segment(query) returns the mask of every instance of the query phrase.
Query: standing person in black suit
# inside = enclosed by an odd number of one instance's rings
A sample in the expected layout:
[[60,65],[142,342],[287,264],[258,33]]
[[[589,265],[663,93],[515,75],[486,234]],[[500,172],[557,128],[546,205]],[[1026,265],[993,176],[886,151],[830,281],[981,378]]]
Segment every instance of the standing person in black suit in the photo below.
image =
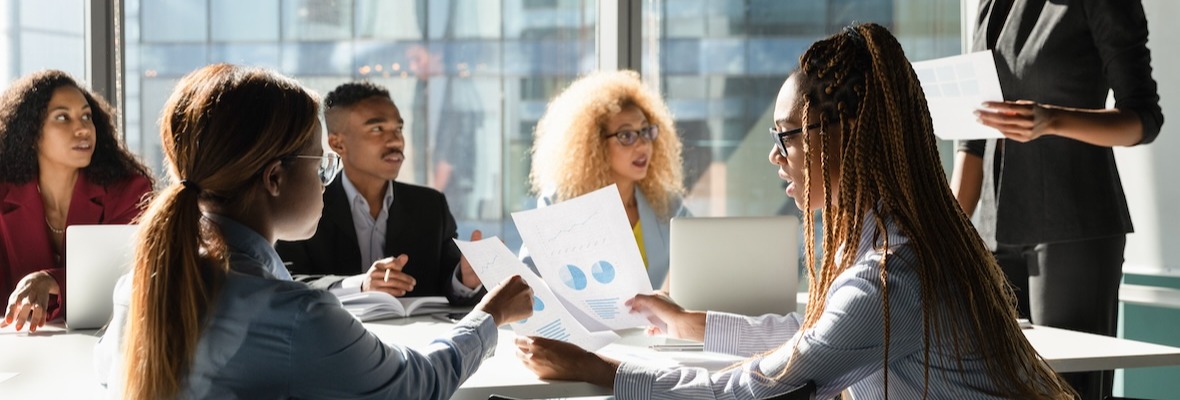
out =
[[[457,237],[457,227],[443,194],[433,189],[396,182],[402,164],[405,160],[403,128],[404,121],[386,89],[370,82],[353,82],[340,85],[326,96],[324,102],[329,146],[341,156],[344,166],[341,176],[325,189],[324,210],[315,235],[308,240],[277,243],[276,249],[295,279],[317,288],[336,290],[384,291],[395,296],[446,296],[454,306],[475,304],[486,291],[452,239]],[[477,230],[471,240],[478,240],[481,235]]]
[[[1021,313],[1041,325],[1110,336],[1117,333],[1118,299],[1127,233],[1134,230],[1112,147],[1146,145],[1157,139],[1164,118],[1151,65],[1147,22],[1141,0],[1102,0],[1051,1],[1039,0],[982,0],[976,21],[975,50],[992,49],[1006,102],[988,102],[977,113],[980,123],[998,130],[1005,138],[964,142],[957,156],[952,186],[963,210],[970,216],[980,199],[978,230],[994,250],[995,257],[1016,289]],[[1113,371],[1063,374],[1084,400],[1105,398],[1112,392]],[[1114,107],[1106,107],[1108,93],[1113,90]]]

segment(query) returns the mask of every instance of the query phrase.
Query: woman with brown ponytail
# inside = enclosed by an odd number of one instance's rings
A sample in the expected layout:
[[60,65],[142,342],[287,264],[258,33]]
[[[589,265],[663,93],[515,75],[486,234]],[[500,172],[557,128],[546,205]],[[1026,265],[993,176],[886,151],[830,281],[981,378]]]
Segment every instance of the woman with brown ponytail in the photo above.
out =
[[[686,311],[664,297],[641,295],[631,301],[633,310],[650,316],[659,331],[672,337],[704,341],[706,350],[749,356],[742,364],[713,374],[698,368],[658,369],[623,363],[559,342],[534,337],[517,339],[521,360],[543,378],[581,380],[613,388],[617,398],[718,398],[763,399],[787,392],[813,381],[817,385],[817,398],[831,398],[847,388],[855,399],[995,399],[1067,399],[1073,393],[1029,345],[1017,324],[1012,294],[995,262],[952,196],[939,160],[928,109],[919,83],[897,40],[879,24],[856,25],[812,45],[801,58],[801,67],[786,80],[775,103],[773,134],[777,143],[769,156],[780,177],[791,182],[786,191],[803,211],[823,209],[825,254],[818,270],[809,270],[810,296],[806,315],[748,317],[716,312]],[[806,265],[813,265],[815,242],[807,240]],[[805,237],[812,238],[813,225],[805,219]]]
[[276,240],[303,240],[314,234],[321,211],[323,187],[338,173],[339,158],[322,153],[318,98],[290,79],[268,71],[221,64],[204,67],[180,80],[161,117],[161,138],[172,184],[162,189],[143,216],[133,271],[118,282],[114,295],[115,311],[109,329],[95,350],[100,379],[117,399],[211,398],[448,398],[497,345],[497,327],[531,315],[531,291],[519,277],[509,278],[489,294],[477,308],[424,352],[382,343],[347,312],[333,295],[293,281],[272,246]]

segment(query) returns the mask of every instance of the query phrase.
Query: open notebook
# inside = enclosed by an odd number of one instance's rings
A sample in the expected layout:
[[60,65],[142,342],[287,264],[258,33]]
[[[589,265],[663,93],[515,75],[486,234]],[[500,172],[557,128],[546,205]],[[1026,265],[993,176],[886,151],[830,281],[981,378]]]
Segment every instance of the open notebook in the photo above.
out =
[[362,322],[387,318],[402,317],[448,311],[450,308],[448,300],[442,296],[433,296],[398,298],[384,292],[372,291],[339,295],[338,297],[344,309]]

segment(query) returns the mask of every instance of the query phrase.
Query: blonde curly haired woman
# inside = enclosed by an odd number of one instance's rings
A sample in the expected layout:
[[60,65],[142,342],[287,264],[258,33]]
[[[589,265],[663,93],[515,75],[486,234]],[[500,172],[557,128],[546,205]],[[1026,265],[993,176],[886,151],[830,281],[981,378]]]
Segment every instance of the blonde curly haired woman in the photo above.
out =
[[[668,269],[669,222],[671,218],[689,215],[680,200],[684,190],[682,179],[681,143],[673,124],[671,114],[659,95],[644,85],[635,71],[600,71],[581,77],[550,102],[535,131],[530,180],[532,190],[540,195],[538,208],[580,196],[611,184],[617,186],[653,287],[664,287]],[[531,265],[526,249],[521,248],[521,256]]]

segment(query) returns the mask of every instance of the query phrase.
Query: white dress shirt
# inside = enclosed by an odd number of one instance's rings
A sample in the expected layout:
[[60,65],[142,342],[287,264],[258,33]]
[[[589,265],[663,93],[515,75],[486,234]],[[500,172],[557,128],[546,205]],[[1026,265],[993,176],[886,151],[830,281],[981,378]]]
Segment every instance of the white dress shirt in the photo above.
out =
[[[339,288],[333,288],[332,292],[353,292],[359,290],[363,283],[369,277],[366,273],[374,262],[394,255],[386,255],[383,250],[386,239],[386,231],[388,219],[388,210],[394,199],[393,185],[387,181],[385,185],[385,193],[381,207],[376,218],[371,216],[369,203],[353,184],[346,173],[342,171],[341,175],[342,183],[346,196],[349,202],[360,253],[361,264],[357,270],[361,273],[347,278],[339,282]],[[461,266],[456,268],[451,280],[453,293],[461,297],[472,297],[478,294],[483,285],[473,288],[469,288],[462,284],[460,278]]]

